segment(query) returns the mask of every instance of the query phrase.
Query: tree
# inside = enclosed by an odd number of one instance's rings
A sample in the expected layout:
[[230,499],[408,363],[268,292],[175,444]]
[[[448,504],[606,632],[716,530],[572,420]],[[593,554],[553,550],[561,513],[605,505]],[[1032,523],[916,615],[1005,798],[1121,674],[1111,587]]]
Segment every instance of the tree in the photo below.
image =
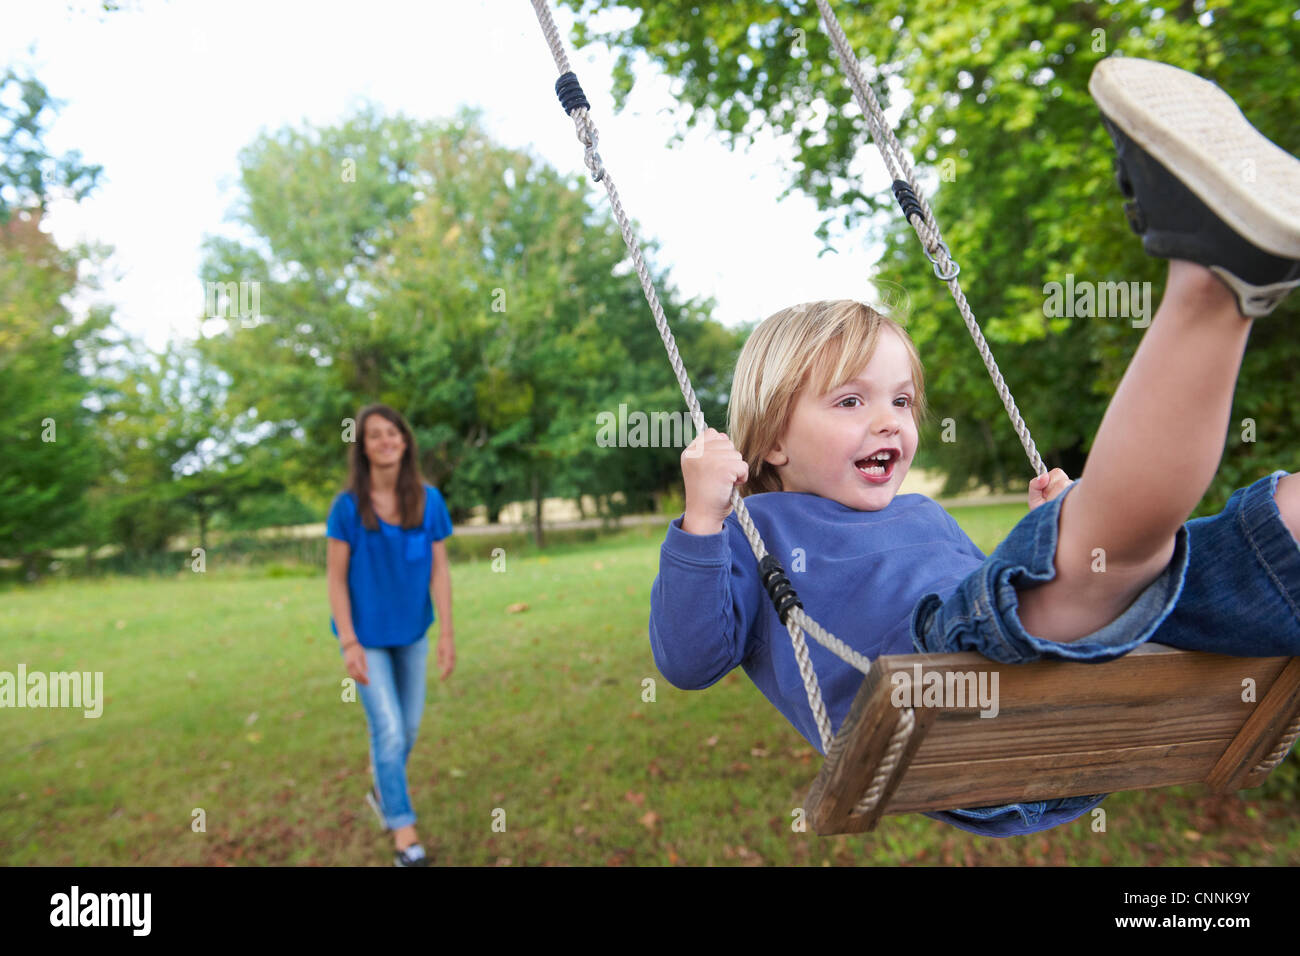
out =
[[44,215],[51,190],[62,187],[70,191],[73,199],[78,202],[97,186],[103,167],[82,165],[80,151],[73,150],[61,157],[52,156],[44,144],[44,135],[49,121],[44,114],[56,112],[63,102],[50,97],[46,88],[33,76],[22,77],[10,67],[0,78],[0,224],[8,223],[16,210],[35,210]]
[[[1049,467],[1059,465],[1077,478],[1103,411],[1142,335],[1129,318],[1045,316],[1045,286],[1071,276],[1094,282],[1150,282],[1157,300],[1166,266],[1146,257],[1124,222],[1111,170],[1113,151],[1087,91],[1087,79],[1100,57],[1118,54],[1155,58],[1209,77],[1231,92],[1255,125],[1286,150],[1300,152],[1293,79],[1275,64],[1295,61],[1300,50],[1300,17],[1268,0],[1092,3],[1073,0],[977,0],[955,6],[940,0],[913,0],[898,7],[842,2],[832,4],[884,107],[899,111],[898,134],[911,154],[961,273],[964,290]],[[686,126],[710,124],[732,145],[747,144],[763,126],[793,139],[797,149],[789,186],[814,196],[826,215],[819,233],[828,242],[854,225],[870,223],[887,244],[877,276],[905,288],[911,303],[909,328],[926,362],[935,423],[924,431],[919,462],[944,469],[949,494],[978,481],[1024,489],[1026,459],[944,284],[940,283],[888,191],[865,192],[851,166],[869,138],[811,2],[742,0],[725,4],[664,0],[653,4],[594,0],[563,0],[580,15],[573,37],[579,45],[597,38],[620,52],[613,80],[618,103],[625,102],[639,64],[647,59],[676,78]],[[1286,392],[1300,347],[1286,331],[1300,310],[1295,298],[1255,327],[1242,369],[1223,466],[1197,514],[1218,510],[1234,488],[1280,466],[1296,471],[1300,421]],[[585,24],[590,15],[616,6],[637,10],[641,17],[628,28],[598,33]],[[942,441],[944,418],[955,426],[956,442]]]
[[75,318],[60,301],[78,287],[78,265],[107,252],[87,245],[62,251],[40,226],[52,190],[67,185],[79,200],[95,185],[100,167],[82,167],[75,152],[56,160],[43,144],[48,112],[54,104],[41,82],[8,69],[0,79],[0,416],[4,454],[0,458],[0,556],[22,559],[26,578],[37,575],[40,559],[52,549],[80,543],[88,516],[87,491],[100,468],[90,411],[81,404],[90,387],[83,368],[99,345],[110,314],[94,309],[85,317]]
[[97,486],[97,507],[104,520],[107,541],[120,544],[129,555],[164,552],[171,537],[191,526],[197,534],[200,547],[208,548],[207,534],[215,515],[233,513],[246,495],[268,495],[284,489],[275,472],[250,448],[254,443],[228,415],[227,386],[217,369],[205,361],[197,344],[177,339],[156,353],[129,337],[97,379],[98,417],[105,467]]
[[[593,212],[587,189],[524,153],[491,143],[470,111],[441,124],[383,116],[368,108],[334,129],[286,131],[260,138],[241,155],[246,204],[240,218],[258,237],[257,243],[210,242],[203,278],[233,290],[247,283],[260,292],[258,314],[228,319],[224,332],[203,342],[205,353],[231,377],[233,407],[264,424],[267,439],[294,447],[292,483],[315,486],[322,508],[335,489],[321,484],[321,475],[341,475],[349,418],[364,404],[379,400],[403,411],[416,434],[425,474],[445,491],[455,516],[477,502],[494,512],[506,501],[606,491],[605,475],[620,468],[624,450],[596,445],[596,415],[625,401],[644,409],[661,400],[673,380],[665,362],[646,369],[653,330],[617,228],[607,214]],[[703,370],[729,369],[739,343],[705,317],[703,303],[685,302],[657,276],[666,308],[687,353],[699,343]],[[643,470],[632,490],[651,490],[680,452],[657,448],[657,467]]]

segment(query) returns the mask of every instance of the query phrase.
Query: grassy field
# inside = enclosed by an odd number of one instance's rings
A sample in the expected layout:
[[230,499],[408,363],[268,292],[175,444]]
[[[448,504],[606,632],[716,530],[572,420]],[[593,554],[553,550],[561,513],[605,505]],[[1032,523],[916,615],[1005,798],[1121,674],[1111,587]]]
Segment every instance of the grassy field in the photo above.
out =
[[[493,573],[490,561],[464,559],[452,567],[459,666],[449,682],[439,682],[431,653],[427,711],[408,771],[421,834],[437,863],[470,865],[1057,864],[1299,864],[1297,760],[1294,753],[1261,789],[1213,798],[1198,787],[1118,794],[1106,800],[1107,832],[1092,833],[1087,818],[1042,834],[1003,840],[976,837],[920,816],[892,816],[866,836],[829,838],[791,831],[791,809],[801,806],[820,759],[738,670],[707,692],[677,692],[655,670],[647,640],[648,594],[657,566],[661,530],[651,527],[516,558],[508,547],[506,573]],[[180,865],[249,864],[389,865],[390,845],[361,799],[368,786],[365,717],[360,704],[341,701],[342,664],[329,628],[324,575],[310,567],[272,577],[245,567],[224,572],[217,552],[203,574],[61,582],[0,593],[0,670],[102,670],[106,700],[99,720],[63,709],[0,710],[0,864]],[[988,551],[1024,511],[1022,506],[991,506],[953,511],[977,543]],[[642,702],[642,680],[658,677],[656,701]],[[505,833],[492,830],[496,809],[505,811]],[[191,828],[201,808],[207,830]]]

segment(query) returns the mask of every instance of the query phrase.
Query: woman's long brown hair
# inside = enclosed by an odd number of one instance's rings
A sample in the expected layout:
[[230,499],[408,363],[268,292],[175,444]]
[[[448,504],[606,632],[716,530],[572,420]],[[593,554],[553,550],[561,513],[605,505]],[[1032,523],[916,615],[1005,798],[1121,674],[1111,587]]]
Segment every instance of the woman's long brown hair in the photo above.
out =
[[365,451],[365,427],[370,416],[377,414],[392,423],[402,434],[406,445],[400,466],[396,489],[402,528],[420,527],[424,519],[425,495],[424,480],[418,464],[418,455],[414,436],[404,417],[387,405],[373,404],[362,409],[357,415],[356,438],[351,451],[348,490],[353,493],[358,503],[363,525],[370,530],[378,530],[378,520],[371,501],[371,463]]

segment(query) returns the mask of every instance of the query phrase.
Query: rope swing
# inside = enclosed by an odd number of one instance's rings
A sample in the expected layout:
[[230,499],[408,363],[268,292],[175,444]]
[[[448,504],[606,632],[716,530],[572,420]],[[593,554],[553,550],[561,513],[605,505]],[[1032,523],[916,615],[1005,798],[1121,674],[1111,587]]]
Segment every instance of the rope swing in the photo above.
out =
[[[730,504],[752,550],[764,584],[789,637],[827,760],[808,800],[818,833],[870,830],[884,811],[933,721],[933,711],[917,716],[911,707],[886,709],[877,701],[887,681],[871,661],[826,630],[805,611],[777,558],[769,553],[747,510],[738,489],[732,487]],[[843,73],[893,181],[891,189],[939,279],[947,285],[1037,477],[1047,471],[957,279],[961,269],[953,259],[912,169],[827,0],[815,0],[823,24],[835,49]],[[1189,766],[1160,777],[1134,758],[1115,757],[1118,767],[1099,767],[1092,778],[1129,786],[1098,786],[1097,791],[1157,786],[1199,778],[1220,788],[1257,785],[1284,757],[1300,732],[1300,657],[1281,664],[1272,683],[1271,706],[1250,717],[1206,775]],[[697,434],[707,430],[703,414],[654,287],[639,242],[611,176],[598,152],[599,134],[590,115],[590,105],[569,62],[546,0],[531,0],[560,76],[554,87],[565,112],[572,120],[593,180],[604,186]],[[867,678],[838,737],[833,734],[804,635],[808,635]],[[1131,676],[1157,666],[1160,677],[1176,683],[1200,655],[1166,648],[1164,653],[1130,665]],[[967,805],[951,787],[941,796],[934,785],[923,784],[924,796],[906,795],[896,812]],[[1029,703],[1051,709],[1050,680],[1027,679],[1025,696]],[[1025,676],[1045,674],[1030,664],[1020,666]],[[1119,674],[1127,665],[1112,661],[1110,674]],[[863,722],[858,717],[869,712],[879,718]],[[975,655],[940,655],[937,659],[971,657]],[[1114,753],[1124,753],[1122,739]],[[1011,802],[989,798],[987,804]],[[1058,668],[1084,665],[1054,664]]]

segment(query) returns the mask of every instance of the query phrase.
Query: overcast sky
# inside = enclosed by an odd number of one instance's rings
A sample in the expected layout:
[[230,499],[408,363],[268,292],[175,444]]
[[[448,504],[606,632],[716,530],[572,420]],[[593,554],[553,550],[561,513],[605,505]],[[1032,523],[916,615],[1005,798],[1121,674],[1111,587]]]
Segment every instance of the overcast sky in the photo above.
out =
[[[262,130],[334,124],[368,98],[386,110],[424,119],[447,118],[461,103],[481,107],[488,131],[503,145],[529,148],[558,169],[585,174],[581,148],[553,93],[556,70],[528,0],[459,0],[455,2],[296,0],[121,0],[122,11],[105,15],[94,0],[0,0],[0,56],[5,64],[31,70],[64,105],[51,126],[46,142],[56,155],[73,148],[104,169],[101,187],[83,203],[54,202],[47,226],[61,245],[89,239],[116,247],[104,289],[92,298],[117,305],[118,322],[157,348],[171,335],[195,336],[204,300],[198,274],[201,241],[207,234],[241,235],[227,215],[237,197],[237,153]],[[595,43],[570,55],[601,133],[600,152],[642,234],[661,241],[660,259],[685,295],[713,295],[718,319],[729,324],[763,317],[786,305],[815,298],[866,297],[878,250],[863,231],[835,241],[837,252],[821,256],[813,233],[820,218],[813,202],[799,194],[776,203],[785,183],[791,145],[768,138],[745,152],[731,152],[709,131],[697,130],[671,149],[667,143],[676,127],[669,78],[646,67],[624,112],[616,116],[608,90],[614,56]],[[873,145],[863,140],[857,162],[875,189],[889,184]],[[555,10],[567,46],[571,13]]]

